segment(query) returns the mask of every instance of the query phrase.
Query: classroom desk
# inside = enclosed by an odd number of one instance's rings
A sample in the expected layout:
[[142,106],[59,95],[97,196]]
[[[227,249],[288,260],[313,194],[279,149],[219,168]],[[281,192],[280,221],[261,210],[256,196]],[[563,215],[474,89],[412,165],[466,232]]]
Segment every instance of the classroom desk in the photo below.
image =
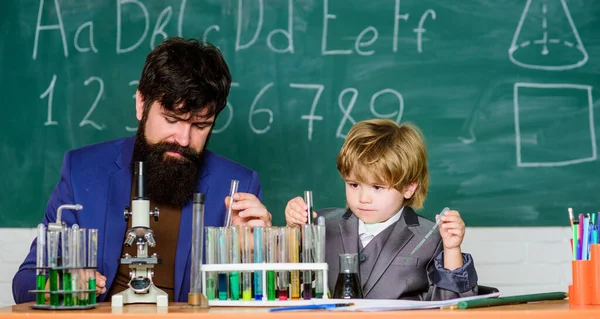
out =
[[33,310],[29,308],[29,304],[24,304],[0,308],[0,318],[23,319],[89,319],[112,318],[122,317],[128,319],[163,319],[167,317],[175,319],[201,318],[206,319],[262,319],[268,318],[303,319],[359,319],[365,317],[383,319],[409,318],[413,319],[440,318],[487,318],[510,319],[525,318],[529,319],[570,318],[574,319],[591,318],[600,318],[600,306],[570,307],[567,300],[554,301],[463,310],[418,310],[387,312],[340,312],[312,311],[282,312],[268,313],[268,308],[262,308],[254,307],[250,308],[214,307],[205,310],[188,308],[186,303],[171,303],[167,309],[149,305],[129,305],[119,309],[112,310],[109,303],[100,303],[97,308],[85,311],[53,311]]

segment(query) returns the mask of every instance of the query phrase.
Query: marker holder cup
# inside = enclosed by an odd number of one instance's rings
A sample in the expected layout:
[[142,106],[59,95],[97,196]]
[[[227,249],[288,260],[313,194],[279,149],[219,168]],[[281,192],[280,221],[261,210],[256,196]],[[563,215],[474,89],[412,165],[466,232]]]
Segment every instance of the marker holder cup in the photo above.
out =
[[[238,264],[205,264],[201,266],[202,280],[203,284],[203,292],[206,296],[207,278],[207,273],[231,272],[233,271],[246,272],[263,271],[262,280],[263,291],[267,291],[267,271],[296,270],[302,271],[307,270],[315,272],[321,272],[323,276],[323,291],[328,292],[328,283],[327,279],[328,267],[327,263],[240,263]],[[266,307],[287,306],[306,305],[320,303],[319,301],[328,299],[327,293],[324,293],[322,298],[318,298],[293,300],[267,300],[267,294],[263,295],[262,300],[231,300],[208,300],[209,306],[257,306]]]
[[568,286],[569,300],[569,304],[573,306],[600,305],[600,244],[590,245],[590,250],[591,260],[572,260],[572,285]]

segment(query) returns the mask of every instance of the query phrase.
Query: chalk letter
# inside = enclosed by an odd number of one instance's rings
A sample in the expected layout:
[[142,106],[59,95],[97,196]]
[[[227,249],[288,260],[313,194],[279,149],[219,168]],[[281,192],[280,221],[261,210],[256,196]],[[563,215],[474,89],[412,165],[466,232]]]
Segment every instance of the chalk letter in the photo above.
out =
[[335,50],[327,51],[326,47],[327,41],[327,29],[328,25],[327,20],[330,19],[336,19],[336,15],[329,14],[328,11],[328,0],[324,0],[323,7],[324,5],[324,18],[323,22],[322,45],[322,55],[346,54],[350,54],[353,52],[350,50]]
[[[376,41],[378,36],[378,32],[377,29],[372,26],[370,26],[366,28],[357,36],[355,43],[355,49],[358,54],[366,56],[371,55],[376,51],[373,50],[367,51],[363,51],[362,52],[361,47],[365,47],[371,45]],[[365,42],[361,42],[361,40],[369,31],[373,32],[373,37],[367,41]]]
[[[75,36],[74,41],[74,45],[76,49],[80,52],[87,52],[91,49],[94,53],[98,53],[98,51],[96,47],[95,46],[93,38],[93,23],[92,21],[88,21],[80,26],[77,30]],[[89,30],[90,47],[84,48],[80,47],[78,43],[79,41],[79,36],[81,32],[81,31],[88,26]]]
[[422,51],[422,34],[426,32],[426,29],[423,28],[423,25],[429,13],[434,21],[436,18],[436,14],[434,10],[430,9],[429,9],[425,11],[425,12],[421,17],[421,18],[419,22],[418,28],[412,30],[417,34],[417,50],[420,54]]
[[54,0],[55,8],[58,20],[59,25],[47,25],[41,26],[41,20],[44,3],[44,0],[40,0],[40,4],[38,14],[35,34],[33,54],[33,60],[35,60],[37,55],[37,51],[39,36],[39,31],[59,29],[61,34],[63,45],[64,56],[68,58],[68,51],[66,37],[59,5],[57,0]]
[[259,19],[257,28],[251,40],[247,43],[243,45],[240,44],[240,40],[242,29],[243,0],[238,0],[238,16],[237,23],[236,46],[236,51],[250,47],[251,45],[255,43],[261,30],[263,22],[263,0],[258,0],[259,4]]
[[408,13],[400,15],[400,0],[396,0],[395,7],[394,25],[393,34],[393,52],[397,52],[398,36],[398,34],[399,20],[402,19],[406,21],[408,20],[409,15]]
[[[270,32],[267,37],[267,44],[269,48],[273,51],[277,53],[283,53],[287,52],[294,53],[293,36],[293,5],[292,0],[288,0],[288,30],[280,29],[276,29]],[[276,33],[280,33],[284,35],[287,39],[289,45],[284,49],[278,49],[273,45],[271,40],[272,36],[276,34]]]
[[[129,52],[134,50],[142,43],[146,36],[148,32],[149,28],[149,15],[146,7],[138,0],[117,0],[117,37],[116,50],[117,54]],[[121,6],[129,3],[133,3],[138,5],[143,12],[145,20],[145,25],[144,32],[141,38],[133,45],[125,49],[121,49],[121,27],[122,29],[121,22]]]
[[[161,35],[163,39],[159,42],[167,38],[167,34],[164,32],[164,28],[168,23],[171,17],[172,13],[172,8],[169,6],[163,10],[159,16],[152,34],[150,44],[150,48],[152,49],[154,48],[155,40],[156,35],[159,34]],[[167,16],[162,22],[164,15],[168,15]]]

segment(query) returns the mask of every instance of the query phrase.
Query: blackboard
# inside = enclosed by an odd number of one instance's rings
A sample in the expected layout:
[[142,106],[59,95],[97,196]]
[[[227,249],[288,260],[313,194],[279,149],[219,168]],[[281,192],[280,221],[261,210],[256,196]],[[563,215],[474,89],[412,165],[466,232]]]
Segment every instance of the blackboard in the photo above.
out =
[[0,161],[0,227],[32,227],[40,221],[50,192],[57,181],[64,151],[84,145],[130,135],[136,127],[133,96],[146,54],[168,35],[202,38],[220,47],[231,69],[234,81],[227,108],[220,114],[209,148],[260,172],[265,203],[274,216],[274,222],[281,225],[286,201],[312,189],[316,208],[345,205],[344,187],[335,165],[336,154],[353,122],[376,117],[413,122],[422,128],[428,146],[431,184],[422,214],[430,218],[444,206],[458,209],[469,226],[568,226],[567,207],[573,207],[576,213],[591,213],[600,209],[596,197],[600,189],[600,166],[597,159],[596,122],[600,81],[600,2],[593,0],[478,0],[456,1],[414,0],[179,0],[175,1],[125,0],[103,1],[81,0],[4,0],[0,16],[2,36],[0,48]]

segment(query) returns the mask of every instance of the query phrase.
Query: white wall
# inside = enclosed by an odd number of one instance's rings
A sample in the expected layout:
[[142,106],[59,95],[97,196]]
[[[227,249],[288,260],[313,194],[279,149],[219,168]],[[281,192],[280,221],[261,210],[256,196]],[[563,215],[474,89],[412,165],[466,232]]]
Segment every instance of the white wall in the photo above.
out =
[[[503,295],[511,295],[536,292],[567,291],[567,286],[571,283],[570,266],[571,254],[569,246],[570,232],[569,227],[546,227],[542,228],[468,228],[462,251],[472,253],[479,276],[479,284],[498,287]],[[12,277],[28,251],[32,239],[36,236],[35,229],[11,228],[0,228],[0,296],[0,307],[14,304],[11,287]]]

